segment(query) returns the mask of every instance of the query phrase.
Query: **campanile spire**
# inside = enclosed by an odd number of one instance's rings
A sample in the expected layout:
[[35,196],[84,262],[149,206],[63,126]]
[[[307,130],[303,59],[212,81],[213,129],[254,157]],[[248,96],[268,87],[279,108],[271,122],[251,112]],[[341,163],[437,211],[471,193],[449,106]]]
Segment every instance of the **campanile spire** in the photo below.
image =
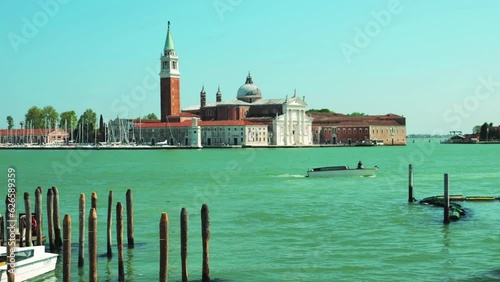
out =
[[179,59],[175,51],[170,25],[170,21],[168,21],[167,35],[166,38],[163,53],[161,57],[160,88],[161,118],[162,122],[167,120],[167,116],[176,115],[180,114],[180,75],[178,63]]

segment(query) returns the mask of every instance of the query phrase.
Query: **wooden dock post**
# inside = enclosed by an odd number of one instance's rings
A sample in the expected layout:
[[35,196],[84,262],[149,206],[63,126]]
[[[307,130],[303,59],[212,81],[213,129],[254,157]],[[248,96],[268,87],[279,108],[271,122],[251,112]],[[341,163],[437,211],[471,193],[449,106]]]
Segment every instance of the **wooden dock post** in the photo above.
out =
[[128,189],[126,193],[126,199],[127,219],[127,245],[128,249],[134,248],[134,236],[133,227],[134,223],[133,212],[133,200],[132,193],[131,189]]
[[54,227],[55,245],[58,250],[62,247],[62,243],[60,217],[59,193],[56,186],[52,187],[53,193],[53,204],[54,206],[53,211],[54,223],[53,221]]
[[53,207],[54,209],[53,202],[53,198],[54,200],[53,193],[53,189],[48,189],[47,194],[47,219],[48,229],[49,243],[51,253],[56,251],[55,245],[54,232],[54,226]]
[[117,238],[118,260],[118,281],[123,282],[125,281],[124,260],[123,233],[124,235],[123,228],[124,227],[123,220],[123,206],[121,202],[118,202],[116,206],[116,230]]
[[35,190],[35,210],[36,230],[36,237],[37,235],[36,241],[36,245],[39,245],[37,246],[43,245],[43,233],[42,222],[43,224],[42,217],[42,189],[43,188],[39,187]]
[[159,282],[168,282],[168,214],[164,212],[161,215],[159,227],[160,235],[160,261]]
[[210,229],[210,221],[209,210],[207,204],[203,204],[202,207],[201,212],[202,234],[203,257],[202,272],[202,282],[210,282],[209,257],[209,251]]
[[448,224],[450,223],[449,208],[450,210],[449,191],[449,176],[447,172],[445,175],[444,173],[444,224]]
[[79,203],[79,239],[78,260],[78,267],[83,267],[84,265],[84,256],[85,234],[85,217],[86,213],[85,208],[85,202],[86,198],[84,193],[80,194]]
[[413,168],[412,164],[409,164],[409,183],[408,198],[408,202],[414,202],[415,200],[414,196],[413,195]]
[[188,214],[187,209],[183,207],[181,210],[180,218],[181,240],[181,254],[182,276],[182,282],[188,282],[187,255],[188,233]]
[[25,192],[24,195],[25,215],[25,242],[25,246],[31,246],[32,244],[32,221],[31,206],[30,197],[28,192]]
[[7,193],[5,200],[5,208],[6,208],[3,222],[4,224],[4,226],[2,226],[2,229],[5,230],[5,234],[3,243],[6,247],[8,245],[8,241],[10,233],[8,226],[9,214],[9,202],[10,204],[9,198]]
[[112,224],[112,219],[113,199],[113,191],[109,191],[108,200],[108,205],[107,224],[107,256],[108,258],[112,258],[112,240],[111,236],[112,236],[111,230]]
[[[19,237],[19,247],[24,247],[24,244],[25,240],[23,238],[22,233],[23,235],[25,231],[23,230],[25,229],[24,225],[20,222],[18,223]],[[17,239],[16,240],[17,242]]]
[[0,246],[2,246],[3,245],[5,240],[4,225],[4,215],[3,217],[0,213]]
[[97,242],[98,244],[97,235],[97,214],[95,208],[91,208],[89,216],[88,232],[89,250],[89,282],[98,282],[97,267],[97,256],[98,258],[97,249]]
[[97,196],[96,192],[92,192],[91,197],[91,208],[94,208],[96,211],[97,214]]
[[66,282],[70,282],[71,280],[71,218],[69,214],[64,215],[63,224],[63,281]]

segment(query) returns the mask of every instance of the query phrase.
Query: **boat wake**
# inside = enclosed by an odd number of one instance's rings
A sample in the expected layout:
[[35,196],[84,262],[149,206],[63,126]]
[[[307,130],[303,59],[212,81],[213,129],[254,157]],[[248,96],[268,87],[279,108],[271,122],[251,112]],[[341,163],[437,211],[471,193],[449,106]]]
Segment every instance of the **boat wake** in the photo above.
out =
[[289,174],[281,174],[283,175],[272,176],[274,177],[289,178],[302,178],[306,177],[305,175]]

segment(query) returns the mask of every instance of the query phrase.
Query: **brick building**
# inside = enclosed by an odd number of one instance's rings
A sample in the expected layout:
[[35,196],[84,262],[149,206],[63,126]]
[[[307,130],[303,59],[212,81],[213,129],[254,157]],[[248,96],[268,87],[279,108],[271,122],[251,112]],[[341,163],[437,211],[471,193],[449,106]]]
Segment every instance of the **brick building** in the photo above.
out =
[[313,127],[313,142],[316,144],[361,144],[406,145],[406,119],[402,116],[392,114],[364,116],[349,116],[340,114],[324,113],[313,112],[315,113],[308,113],[314,118]]

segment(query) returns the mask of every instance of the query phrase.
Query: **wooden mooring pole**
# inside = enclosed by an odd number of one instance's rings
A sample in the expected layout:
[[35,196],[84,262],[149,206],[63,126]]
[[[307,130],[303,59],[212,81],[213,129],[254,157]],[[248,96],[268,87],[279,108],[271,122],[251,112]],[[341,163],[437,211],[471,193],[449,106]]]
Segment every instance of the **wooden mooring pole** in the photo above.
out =
[[412,164],[409,164],[409,183],[408,198],[408,202],[414,202],[415,200],[414,196],[413,195],[413,168]]
[[164,211],[161,215],[159,227],[160,237],[160,261],[159,282],[168,282],[168,215]]
[[180,219],[180,223],[181,235],[180,233],[181,241],[181,255],[182,275],[182,282],[187,282],[188,280],[187,255],[188,233],[188,213],[185,207],[181,209]]
[[53,222],[54,226],[55,246],[59,250],[62,246],[61,230],[60,217],[60,216],[59,193],[57,187],[53,186],[55,187],[52,187],[53,193],[53,206],[54,204],[53,213],[54,220]]
[[449,191],[449,176],[447,172],[445,175],[444,173],[444,224],[449,224],[450,222],[449,210],[450,210]]
[[125,281],[124,260],[123,233],[124,235],[123,226],[124,228],[123,219],[123,206],[121,202],[118,202],[116,206],[116,230],[117,238],[118,260],[118,281],[123,282]]
[[86,213],[85,208],[85,194],[81,193],[83,194],[80,194],[79,203],[79,238],[78,259],[78,267],[83,267],[84,265],[84,256],[85,234],[85,217]]
[[31,206],[30,197],[28,192],[25,192],[24,195],[25,215],[25,221],[24,225],[25,229],[25,246],[31,246],[32,244],[32,221]]
[[70,282],[71,280],[71,218],[69,214],[64,215],[63,224],[63,281],[66,282]]
[[0,246],[2,246],[4,244],[5,240],[4,223],[4,216],[0,215]]
[[107,224],[107,256],[108,258],[112,258],[112,235],[111,231],[112,223],[112,218],[113,198],[113,191],[109,191],[108,200],[108,205]]
[[97,196],[96,192],[92,192],[91,197],[91,208],[94,208],[96,211],[97,213]]
[[35,219],[37,224],[36,227],[36,237],[37,235],[36,241],[36,245],[43,245],[43,240],[42,215],[42,189],[43,188],[39,187],[35,190]]
[[89,250],[89,282],[98,282],[97,267],[97,256],[98,258],[97,249],[97,242],[98,244],[97,235],[97,214],[95,208],[91,208],[89,216],[88,232]]
[[133,200],[132,193],[131,189],[128,189],[126,193],[126,199],[127,219],[127,245],[128,249],[130,249],[134,248],[134,234],[133,227],[134,223],[133,212]]
[[210,282],[209,257],[209,251],[210,229],[210,223],[209,210],[207,204],[203,204],[201,209],[202,237],[203,254],[202,271],[202,282]]
[[48,189],[47,194],[47,218],[48,230],[49,242],[50,250],[51,252],[55,252],[56,247],[55,249],[54,230],[54,223],[53,210],[54,206],[53,205],[53,198],[54,200],[53,193],[53,189]]

